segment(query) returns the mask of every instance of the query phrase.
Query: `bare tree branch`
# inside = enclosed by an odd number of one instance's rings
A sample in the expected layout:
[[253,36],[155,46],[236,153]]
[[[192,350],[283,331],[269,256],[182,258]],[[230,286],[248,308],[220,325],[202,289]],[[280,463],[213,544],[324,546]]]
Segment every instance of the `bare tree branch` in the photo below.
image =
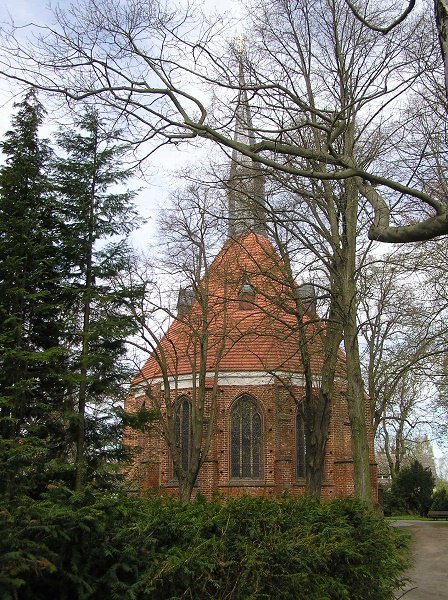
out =
[[386,34],[402,23],[407,17],[411,13],[415,6],[416,0],[409,0],[407,6],[403,12],[394,20],[386,26],[379,26],[372,23],[365,17],[361,13],[351,1],[352,0],[344,0],[349,7],[357,19],[366,26],[374,31],[380,32]]

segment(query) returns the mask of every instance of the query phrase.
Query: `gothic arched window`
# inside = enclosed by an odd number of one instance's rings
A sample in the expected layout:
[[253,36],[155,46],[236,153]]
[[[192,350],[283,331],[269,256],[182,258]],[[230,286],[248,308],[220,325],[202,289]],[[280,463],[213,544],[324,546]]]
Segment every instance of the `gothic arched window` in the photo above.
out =
[[262,426],[262,421],[261,412],[257,402],[248,395],[244,395],[236,401],[231,413],[230,432],[230,474],[231,478],[239,479],[261,479]]
[[296,474],[297,478],[305,478],[306,474],[306,448],[305,437],[304,420],[302,415],[299,410],[296,415]]
[[191,400],[187,397],[182,397],[178,399],[176,410],[175,432],[176,438],[176,446],[179,452],[181,468],[187,472],[190,462],[191,434]]

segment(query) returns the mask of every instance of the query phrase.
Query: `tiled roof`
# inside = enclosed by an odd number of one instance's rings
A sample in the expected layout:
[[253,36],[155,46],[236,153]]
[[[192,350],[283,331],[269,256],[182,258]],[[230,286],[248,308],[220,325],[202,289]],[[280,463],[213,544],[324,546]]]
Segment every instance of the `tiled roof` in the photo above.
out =
[[[161,377],[163,368],[168,376],[185,375],[199,372],[201,365],[209,372],[217,370],[221,372],[254,371],[297,373],[303,372],[299,348],[299,328],[294,308],[294,287],[287,284],[283,262],[270,242],[263,236],[252,233],[247,233],[226,243],[199,284],[196,297],[188,313],[182,319],[173,321],[162,339],[156,352],[146,362],[134,379],[133,384]],[[304,320],[313,373],[317,374],[321,370],[322,362],[321,341],[322,325],[305,315]],[[255,292],[253,307],[248,310],[243,310],[237,297],[244,281],[248,281]]]

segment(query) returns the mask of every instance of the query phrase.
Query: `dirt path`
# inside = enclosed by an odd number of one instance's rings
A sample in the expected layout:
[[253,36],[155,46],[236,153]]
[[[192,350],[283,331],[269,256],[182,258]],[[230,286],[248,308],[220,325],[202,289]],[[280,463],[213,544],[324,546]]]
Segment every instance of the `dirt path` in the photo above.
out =
[[393,525],[408,528],[412,533],[414,539],[413,544],[414,566],[409,570],[408,574],[412,581],[402,592],[398,593],[397,597],[406,600],[448,600],[448,521],[440,521],[436,522],[430,521],[397,521]]

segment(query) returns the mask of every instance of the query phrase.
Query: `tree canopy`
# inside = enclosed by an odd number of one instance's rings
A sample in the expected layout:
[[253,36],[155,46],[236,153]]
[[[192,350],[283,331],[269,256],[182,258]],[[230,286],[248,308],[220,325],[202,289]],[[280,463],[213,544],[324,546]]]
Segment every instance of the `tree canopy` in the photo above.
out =
[[[427,156],[427,147],[410,148],[405,141],[414,132],[419,116],[403,110],[404,103],[443,107],[435,133],[444,131],[446,104],[443,81],[443,63],[434,19],[425,18],[425,12],[415,10],[386,35],[363,25],[344,0],[321,0],[317,2],[257,2],[248,6],[246,49],[243,56],[245,81],[238,72],[235,46],[222,34],[231,26],[221,18],[214,21],[190,7],[182,9],[143,0],[85,0],[66,9],[54,9],[54,24],[31,30],[31,41],[24,44],[16,27],[3,29],[3,58],[1,70],[5,76],[71,100],[90,100],[104,107],[111,116],[125,120],[132,143],[142,146],[142,155],[153,153],[155,146],[203,138],[235,150],[266,167],[292,176],[323,181],[351,180],[371,209],[370,238],[387,242],[408,242],[430,239],[448,233],[447,187],[440,187],[434,162],[424,185],[418,181],[419,162]],[[236,100],[243,87],[255,112],[250,140],[233,138]],[[387,161],[360,157],[358,151],[349,152],[342,142],[356,113],[356,146],[380,145]],[[380,19],[388,21],[388,8]],[[394,170],[384,167],[392,159]]]
[[49,482],[56,480],[81,488],[87,480],[105,483],[112,473],[114,457],[121,447],[119,422],[112,409],[122,399],[123,387],[131,376],[124,359],[126,339],[133,330],[132,322],[123,309],[123,300],[130,291],[111,283],[123,267],[130,250],[119,235],[129,232],[136,222],[131,201],[132,193],[109,192],[110,185],[126,181],[129,171],[119,168],[122,149],[111,136],[105,139],[95,114],[87,113],[77,129],[65,131],[59,138],[59,147],[51,150],[48,142],[40,139],[39,130],[44,112],[34,93],[30,91],[16,107],[16,113],[1,145],[7,162],[0,169],[0,249],[3,259],[0,266],[0,444],[1,492],[10,497],[21,493],[40,494]]

